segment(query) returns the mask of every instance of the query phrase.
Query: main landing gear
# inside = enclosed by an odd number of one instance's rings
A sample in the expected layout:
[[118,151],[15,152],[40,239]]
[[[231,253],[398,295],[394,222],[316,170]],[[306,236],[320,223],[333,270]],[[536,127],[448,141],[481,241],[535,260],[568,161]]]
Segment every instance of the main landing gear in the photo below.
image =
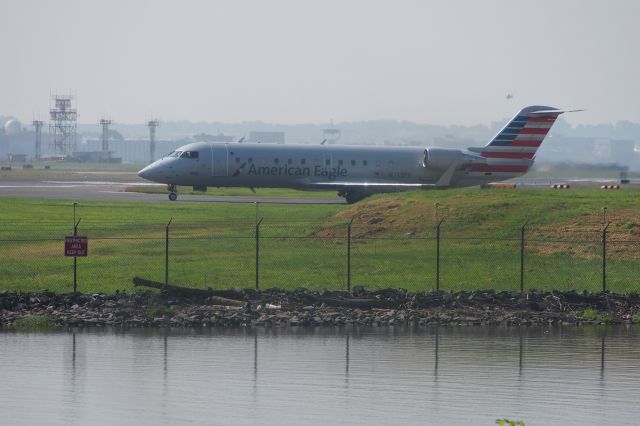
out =
[[173,184],[168,184],[167,189],[170,192],[168,196],[169,200],[174,201],[178,200],[177,199],[177,186]]
[[338,192],[338,195],[345,198],[347,203],[348,204],[352,204],[361,200],[367,197],[369,195],[368,194],[352,190],[342,190]]

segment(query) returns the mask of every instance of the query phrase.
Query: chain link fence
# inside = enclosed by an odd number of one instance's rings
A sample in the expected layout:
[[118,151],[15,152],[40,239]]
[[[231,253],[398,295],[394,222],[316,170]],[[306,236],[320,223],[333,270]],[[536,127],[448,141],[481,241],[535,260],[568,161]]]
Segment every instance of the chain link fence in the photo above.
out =
[[[78,223],[78,235],[89,237],[88,257],[77,257],[77,290],[86,293],[98,292],[135,291],[131,279],[138,277],[162,283],[200,288],[267,288],[350,290],[359,284],[369,290],[383,288],[403,288],[413,291],[450,291],[492,289],[497,291],[558,290],[636,292],[640,289],[640,239],[635,229],[626,229],[624,224],[581,224],[561,227],[521,224],[495,229],[479,227],[471,230],[445,218],[436,225],[428,224],[419,230],[372,223],[244,223],[226,222],[191,225],[176,221],[159,224],[121,222],[112,224]],[[73,290],[73,258],[64,256],[63,241],[65,235],[73,235],[66,226],[45,222],[29,224],[14,232],[7,226],[0,233],[0,291],[41,291],[69,292]]]

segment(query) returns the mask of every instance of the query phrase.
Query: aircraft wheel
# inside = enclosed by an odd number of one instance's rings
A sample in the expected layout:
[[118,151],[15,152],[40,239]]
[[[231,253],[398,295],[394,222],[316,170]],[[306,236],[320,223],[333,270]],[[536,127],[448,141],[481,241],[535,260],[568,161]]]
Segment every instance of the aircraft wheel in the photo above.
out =
[[177,199],[177,194],[175,193],[170,193],[168,197],[169,197],[169,200],[174,201],[178,200]]
[[361,192],[351,191],[346,191],[344,195],[343,195],[346,200],[348,204],[352,204],[361,200],[367,197],[367,194],[359,193]]

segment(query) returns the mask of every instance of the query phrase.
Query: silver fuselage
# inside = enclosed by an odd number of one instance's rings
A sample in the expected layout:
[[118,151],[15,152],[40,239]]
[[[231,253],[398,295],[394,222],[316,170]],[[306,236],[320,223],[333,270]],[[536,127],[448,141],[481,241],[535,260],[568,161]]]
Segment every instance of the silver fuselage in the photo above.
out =
[[[425,160],[426,147],[321,145],[240,143],[209,143],[199,142],[180,147],[175,152],[197,152],[197,158],[168,156],[156,161],[139,172],[140,176],[149,180],[171,185],[216,187],[287,188],[315,190],[322,189],[326,190],[356,188],[367,193],[401,191],[413,188],[410,184],[427,186],[436,184],[445,171],[446,167],[431,166]],[[465,187],[512,178],[523,173],[501,172],[488,173],[467,168],[463,168],[454,172],[447,187]],[[466,151],[437,148],[438,152],[473,155]]]

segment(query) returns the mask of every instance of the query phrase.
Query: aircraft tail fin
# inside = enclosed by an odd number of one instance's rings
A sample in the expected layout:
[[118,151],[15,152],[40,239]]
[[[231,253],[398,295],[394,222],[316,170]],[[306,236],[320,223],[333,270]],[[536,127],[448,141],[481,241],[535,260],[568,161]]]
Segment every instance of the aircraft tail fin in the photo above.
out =
[[470,171],[499,172],[521,174],[526,173],[533,163],[536,152],[540,146],[559,115],[565,112],[574,112],[546,106],[528,106],[519,111],[500,131],[488,144],[480,148],[469,149],[488,159],[487,164],[474,167]]

